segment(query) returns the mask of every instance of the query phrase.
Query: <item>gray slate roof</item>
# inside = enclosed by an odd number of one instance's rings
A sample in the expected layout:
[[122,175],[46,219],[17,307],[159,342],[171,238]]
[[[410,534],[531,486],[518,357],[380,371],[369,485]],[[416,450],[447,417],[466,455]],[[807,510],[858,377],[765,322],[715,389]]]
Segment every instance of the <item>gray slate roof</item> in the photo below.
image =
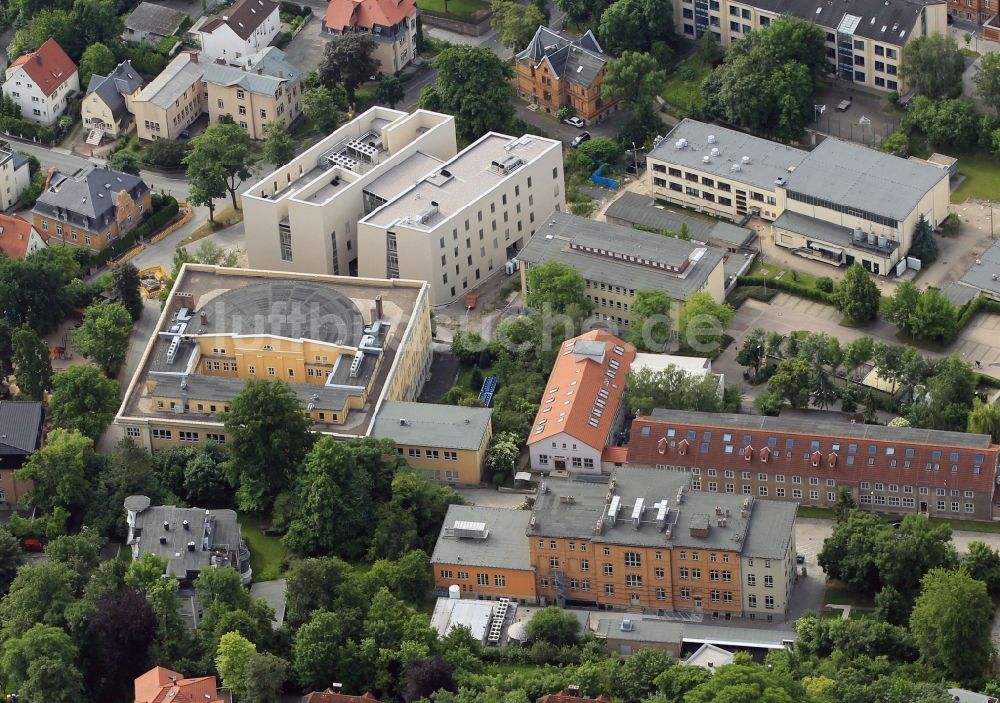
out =
[[380,438],[388,438],[399,444],[462,450],[479,450],[489,427],[492,409],[430,404],[387,400],[382,403],[369,436]]
[[[529,571],[533,569],[526,532],[531,515],[530,511],[488,507],[451,505],[447,513],[431,559],[431,563],[458,564],[470,566],[497,567]],[[485,523],[490,535],[484,540],[447,536],[446,531],[453,527],[456,521],[478,522]]]
[[168,108],[202,78],[205,68],[205,62],[192,60],[191,53],[181,51],[137,96],[141,100],[146,100],[161,108]]
[[[846,27],[853,27],[849,34],[876,40],[887,45],[903,45],[913,34],[922,9],[926,5],[941,4],[940,0],[932,0],[925,2],[918,0],[839,0],[835,3],[818,0],[752,0],[751,5],[779,15],[786,14],[798,17],[835,31],[844,23]],[[849,17],[858,18],[854,22]]]
[[941,181],[948,179],[948,171],[936,165],[905,159],[857,144],[834,138],[827,138],[812,151],[787,178],[786,189],[790,192],[796,192],[902,221],[910,214],[925,194]]
[[38,448],[41,438],[42,403],[31,401],[16,401],[2,400],[0,404],[0,455],[20,455],[29,454]]
[[142,1],[125,20],[125,28],[137,32],[153,34],[162,37],[170,36],[177,32],[185,17],[185,13],[151,2]]
[[785,210],[774,222],[774,227],[817,239],[836,246],[845,248],[853,246],[853,229],[830,222],[791,211]]
[[606,217],[636,225],[655,228],[661,230],[679,231],[682,224],[686,224],[691,237],[696,240],[711,243],[719,242],[738,248],[748,248],[757,236],[752,229],[731,224],[727,222],[695,217],[656,205],[656,201],[652,198],[633,191],[626,191],[608,207],[605,213]]
[[121,118],[127,111],[124,96],[132,94],[142,86],[143,81],[140,75],[127,60],[119,64],[108,76],[92,75],[87,88],[87,95],[94,93],[103,101],[117,118]]
[[517,61],[537,64],[542,61],[548,61],[554,76],[586,86],[591,85],[610,58],[604,53],[592,31],[588,30],[582,37],[574,38],[561,34],[543,26],[539,26],[533,38],[527,47],[516,55]]
[[[538,229],[516,258],[533,265],[555,259],[573,267],[586,279],[606,282],[616,285],[625,284],[637,290],[646,289],[664,289],[674,300],[685,300],[703,287],[709,276],[724,258],[724,251],[716,247],[704,247],[679,239],[587,219],[555,211]],[[682,277],[668,271],[659,270],[644,265],[570,249],[570,242],[638,256],[669,264],[679,264],[697,250],[703,250],[700,260],[690,265]]]
[[[137,176],[90,165],[77,175],[69,176],[55,171],[49,181],[49,187],[38,198],[34,210],[44,215],[61,219],[90,228],[100,227],[107,223],[114,213],[116,196],[122,190],[127,190],[133,199],[138,200],[149,188],[142,179]],[[60,209],[70,214],[69,218],[57,215]]]
[[[793,629],[783,629],[779,622],[770,628],[751,628],[744,625],[710,625],[689,621],[671,620],[633,613],[611,614],[594,614],[603,616],[598,618],[595,632],[600,637],[614,640],[672,644],[705,642],[717,645],[745,648],[765,648],[770,649],[783,648],[785,642],[794,641],[797,635]],[[629,619],[632,623],[632,631],[622,631],[621,624],[623,619]]]
[[[692,168],[712,174],[723,180],[741,182],[770,191],[774,191],[776,179],[789,177],[791,169],[796,170],[808,156],[808,152],[734,130],[685,118],[647,155],[651,158]],[[676,148],[675,143],[684,138],[689,144],[684,148]],[[711,156],[711,148],[718,148],[721,153],[718,157]],[[744,156],[751,158],[749,164],[741,163]],[[709,143],[709,136],[715,136],[715,144]],[[709,157],[710,163],[702,162],[705,156]],[[732,171],[735,165],[739,165],[740,171]]]
[[674,422],[679,425],[690,424],[714,425],[746,430],[804,433],[820,436],[838,436],[848,438],[892,441],[986,449],[991,446],[990,435],[937,430],[837,422],[819,421],[814,418],[806,419],[739,414],[654,409],[650,415],[651,419]]
[[982,262],[978,264],[974,262],[962,276],[960,281],[967,286],[990,292],[995,295],[1000,294],[1000,241],[997,241],[982,254],[977,259]]
[[299,80],[301,73],[285,59],[284,52],[274,47],[268,47],[262,51],[239,59],[232,65],[213,63],[207,64],[204,68],[203,80],[207,83],[211,83],[229,87],[238,86],[252,93],[263,95],[273,96],[281,85],[286,82]]
[[223,25],[227,25],[242,39],[247,40],[257,29],[278,7],[278,3],[271,0],[241,0],[236,4],[225,10],[222,15],[211,19],[200,28],[202,32],[211,33]]

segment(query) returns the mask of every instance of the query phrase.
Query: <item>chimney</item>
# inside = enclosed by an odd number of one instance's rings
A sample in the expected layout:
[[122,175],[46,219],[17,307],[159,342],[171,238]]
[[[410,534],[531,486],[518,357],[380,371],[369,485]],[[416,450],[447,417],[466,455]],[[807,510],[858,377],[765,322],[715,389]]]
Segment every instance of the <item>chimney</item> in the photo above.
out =
[[383,311],[382,298],[381,294],[375,296],[375,308],[376,320],[382,320],[383,316]]
[[189,530],[190,528],[190,524],[188,520],[183,520],[182,525],[183,529],[185,530]]
[[190,540],[187,544],[187,550],[191,552],[195,552],[195,542]]
[[199,62],[199,52],[195,51],[190,51],[189,54],[191,63],[198,64]]
[[568,685],[566,691],[566,695],[573,697],[579,697],[580,693],[580,689],[579,685]]
[[209,320],[207,313],[203,311],[200,315],[201,324],[204,326],[208,326]]
[[327,692],[335,694],[340,694],[342,690],[342,684],[337,682],[333,682],[335,683],[331,683],[327,691]]
[[169,531],[170,527],[170,526],[168,521],[164,521],[163,524],[163,528],[165,531]]
[[44,186],[43,191],[47,191],[50,185],[50,183],[54,176],[58,172],[55,167],[50,167],[48,170]]

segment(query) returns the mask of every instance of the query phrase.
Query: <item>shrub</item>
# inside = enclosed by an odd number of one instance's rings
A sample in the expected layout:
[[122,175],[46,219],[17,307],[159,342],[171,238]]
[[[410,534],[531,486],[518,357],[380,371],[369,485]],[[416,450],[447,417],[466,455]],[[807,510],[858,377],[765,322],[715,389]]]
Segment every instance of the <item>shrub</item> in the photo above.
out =
[[101,251],[96,257],[97,266],[103,265],[124,253],[134,246],[136,242],[146,238],[157,232],[178,214],[179,208],[177,201],[171,196],[164,196],[154,195],[152,206],[151,215],[132,230]]
[[943,234],[946,236],[952,236],[958,233],[960,225],[960,219],[957,213],[952,212],[942,221],[940,226]]
[[737,280],[738,286],[764,286],[789,293],[800,297],[830,305],[834,305],[832,293],[781,279],[766,279],[761,276],[738,276]]
[[54,139],[54,134],[51,129],[37,125],[26,120],[10,116],[0,116],[0,131],[26,139],[31,140],[35,140],[47,144],[51,144]]
[[829,293],[832,293],[834,289],[834,284],[833,280],[829,277],[819,277],[815,282],[815,286],[818,290]]
[[159,139],[152,142],[146,149],[145,161],[152,165],[167,168],[179,168],[183,166],[182,161],[189,147],[188,143],[181,140]]
[[141,74],[148,76],[156,76],[162,72],[168,62],[168,58],[150,47],[143,45],[131,45],[124,48],[124,57],[130,61],[135,69]]

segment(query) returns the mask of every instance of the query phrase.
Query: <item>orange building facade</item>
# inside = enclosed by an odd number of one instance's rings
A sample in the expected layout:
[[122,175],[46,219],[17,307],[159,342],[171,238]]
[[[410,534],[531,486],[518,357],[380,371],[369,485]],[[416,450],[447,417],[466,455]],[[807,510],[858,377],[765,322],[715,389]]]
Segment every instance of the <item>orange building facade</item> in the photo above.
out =
[[600,122],[617,107],[617,101],[605,99],[600,95],[609,57],[605,54],[591,31],[578,38],[571,38],[544,27],[539,27],[527,48],[516,55],[517,90],[521,98],[537,105],[547,113],[554,113],[564,106],[575,108],[576,115],[587,122]]

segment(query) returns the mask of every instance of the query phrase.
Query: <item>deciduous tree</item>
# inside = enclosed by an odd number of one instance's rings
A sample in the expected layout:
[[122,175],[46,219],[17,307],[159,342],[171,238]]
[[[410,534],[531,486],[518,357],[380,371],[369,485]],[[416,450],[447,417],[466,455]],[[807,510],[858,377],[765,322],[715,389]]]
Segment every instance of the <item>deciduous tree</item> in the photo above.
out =
[[489,48],[464,45],[453,45],[442,50],[434,60],[434,66],[438,73],[437,85],[430,91],[421,94],[421,107],[431,108],[431,104],[438,104],[437,108],[455,116],[457,130],[461,137],[470,142],[492,130],[506,131],[514,114],[512,100],[513,89],[510,82],[513,78],[513,70]]
[[91,674],[88,679],[102,700],[119,700],[129,695],[133,688],[131,682],[150,667],[150,652],[157,633],[157,619],[150,604],[142,593],[130,588],[119,588],[104,595],[97,602],[95,611],[89,622],[88,631],[89,638],[88,657],[92,661]]
[[56,373],[53,378],[53,391],[50,401],[50,419],[54,425],[69,430],[76,430],[93,440],[97,439],[113,418],[119,404],[118,393],[118,382],[108,378],[96,368],[89,366],[72,366],[64,371]]
[[30,400],[41,400],[49,387],[52,374],[51,359],[49,350],[34,331],[29,326],[22,326],[13,332],[12,341],[12,360],[16,371],[17,385],[21,395]]
[[631,310],[632,314],[631,331],[626,339],[640,350],[651,352],[661,351],[669,340],[672,323],[670,312],[674,302],[664,290],[652,289],[636,291]]
[[215,656],[215,664],[222,680],[223,685],[233,691],[234,695],[241,698],[254,684],[247,678],[247,669],[250,661],[257,653],[255,645],[237,632],[229,632],[222,635]]
[[25,556],[18,539],[12,535],[8,529],[0,529],[0,596],[6,594],[20,567],[25,561]]
[[915,38],[903,47],[900,75],[911,89],[932,99],[952,97],[961,91],[964,60],[955,39],[948,34],[934,34]]
[[288,662],[273,654],[266,652],[257,652],[250,657],[244,668],[244,678],[247,683],[241,701],[245,703],[274,703],[280,699],[281,690],[286,679],[289,666]]
[[84,312],[83,324],[73,334],[73,342],[77,351],[97,364],[100,369],[108,376],[114,376],[124,362],[128,351],[128,342],[133,322],[128,310],[121,304],[104,301],[92,303]]
[[910,320],[910,333],[916,338],[948,343],[953,339],[957,331],[957,314],[954,304],[939,290],[935,288],[929,288],[921,294]]
[[881,295],[880,291],[870,276],[859,263],[855,262],[847,270],[843,278],[837,286],[834,292],[834,302],[838,310],[850,320],[856,323],[863,323],[872,320],[878,313]]
[[188,177],[192,184],[206,182],[206,193],[216,193],[214,185],[220,176],[231,197],[233,208],[239,209],[236,194],[242,182],[251,176],[251,168],[255,161],[254,153],[249,136],[242,128],[232,122],[219,122],[208,127],[205,132],[191,140],[191,150],[184,159]]
[[376,101],[393,108],[405,98],[405,88],[403,83],[397,76],[391,75],[385,75],[380,80],[376,89]]
[[379,70],[379,64],[374,54],[378,44],[368,34],[348,32],[336,36],[326,43],[319,68],[321,81],[329,87],[338,82],[343,84],[349,102],[354,103],[355,93],[357,87],[377,74]]
[[639,51],[623,51],[619,57],[611,60],[608,64],[602,87],[602,96],[606,99],[619,99],[636,111],[648,111],[666,82],[666,72],[660,69],[655,59],[650,54]]
[[684,304],[678,320],[678,331],[682,346],[707,355],[715,353],[721,345],[725,331],[734,316],[734,308],[726,303],[719,303],[707,291],[701,291],[690,296]]
[[264,127],[265,140],[263,152],[263,157],[265,161],[276,166],[282,166],[288,163],[294,157],[295,145],[286,125],[280,121],[274,120],[267,123]]
[[534,4],[527,5],[511,0],[493,0],[491,4],[492,14],[491,26],[499,33],[501,43],[516,52],[526,47],[539,27],[545,24],[544,16],[541,10]]
[[542,641],[558,647],[577,644],[578,640],[580,624],[577,618],[571,613],[564,611],[557,606],[549,606],[537,611],[528,623],[526,631],[526,638],[529,643]]
[[32,480],[32,487],[26,498],[28,504],[46,510],[58,507],[68,508],[86,505],[90,489],[88,474],[94,456],[93,441],[80,433],[59,428],[50,432],[44,446],[33,453],[23,467],[16,470],[15,477],[21,480]]
[[912,281],[904,281],[898,284],[893,295],[885,299],[882,306],[882,314],[889,321],[896,325],[899,329],[907,334],[912,334],[912,317],[916,309],[919,300],[921,296],[921,292]]
[[961,560],[961,569],[973,578],[983,582],[991,594],[1000,592],[1000,552],[981,540],[974,540],[968,544],[967,553]]
[[133,175],[139,175],[140,171],[140,161],[133,153],[123,150],[115,153],[111,156],[108,162],[110,169],[116,171]]
[[238,501],[242,510],[261,513],[268,510],[279,493],[292,487],[299,472],[301,462],[312,443],[308,419],[304,416],[296,395],[286,383],[249,380],[242,391],[231,402],[229,412],[222,414],[229,441],[229,459],[226,470],[230,482],[239,486]]
[[674,30],[672,3],[661,0],[616,0],[601,14],[599,30],[603,48],[613,54],[622,54],[625,50],[651,51],[655,42],[666,41],[673,37]]
[[973,77],[973,82],[975,83],[977,96],[998,113],[1000,113],[1000,56],[993,52],[984,54],[979,60],[976,72]]
[[406,703],[414,703],[419,700],[428,698],[432,694],[441,690],[458,693],[458,685],[454,677],[452,667],[441,657],[418,658],[408,663],[406,671],[404,688],[401,696]]
[[778,365],[774,373],[768,381],[768,390],[786,401],[794,408],[804,408],[808,406],[810,395],[810,385],[813,369],[809,362],[801,358],[783,359]]
[[994,403],[983,403],[978,398],[974,400],[972,411],[968,415],[968,432],[991,435],[993,443],[1000,442],[1000,406]]
[[745,367],[752,368],[755,375],[759,372],[769,350],[766,338],[767,334],[762,328],[754,328],[743,341],[736,355],[736,362]]
[[111,292],[115,299],[127,309],[133,321],[138,320],[142,313],[143,307],[138,270],[133,264],[126,262],[115,267],[112,271],[112,277]]
[[533,308],[542,309],[547,306],[555,313],[565,313],[572,305],[589,314],[592,306],[589,298],[586,293],[586,281],[577,271],[568,265],[557,261],[549,261],[528,268],[527,275],[529,291],[527,303]]
[[96,75],[106,76],[112,72],[117,64],[114,54],[106,45],[98,42],[90,45],[84,51],[79,63],[79,77],[81,87],[89,85],[91,76]]
[[343,118],[343,113],[347,106],[347,95],[342,89],[323,86],[318,86],[304,91],[303,96],[303,111],[306,117],[314,127],[322,132],[331,132]]
[[[0,616],[2,620],[2,630],[5,640],[20,637],[36,625],[47,625],[62,627],[66,621],[66,610],[74,601],[72,581],[73,574],[65,564],[54,562],[28,564],[19,570],[7,594],[0,603]],[[5,674],[10,675],[10,669],[4,667]]]
[[21,699],[28,701],[44,701],[54,703],[73,703],[83,699],[83,678],[76,664],[78,650],[69,635],[59,628],[39,623],[17,636],[4,643],[2,657],[0,661],[9,690],[16,691]]
[[672,364],[659,372],[647,368],[631,371],[626,380],[625,401],[631,412],[639,414],[648,414],[655,408],[660,408],[709,412],[719,412],[722,408],[718,379],[712,375],[700,376],[690,374]]

